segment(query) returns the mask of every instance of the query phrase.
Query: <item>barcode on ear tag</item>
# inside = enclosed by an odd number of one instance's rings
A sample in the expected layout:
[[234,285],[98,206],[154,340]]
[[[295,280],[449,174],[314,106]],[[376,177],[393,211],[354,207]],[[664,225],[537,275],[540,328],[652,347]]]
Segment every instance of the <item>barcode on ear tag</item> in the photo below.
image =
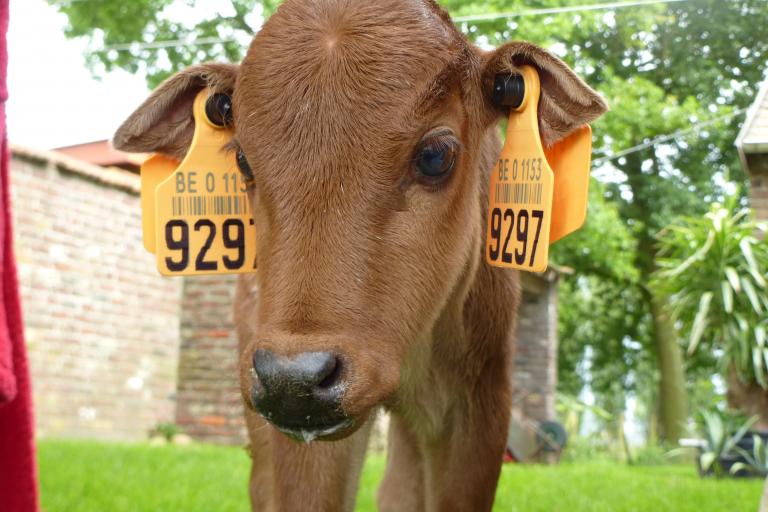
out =
[[502,157],[497,167],[498,178],[491,191],[491,208],[489,212],[489,237],[487,254],[489,263],[498,266],[538,272],[544,272],[548,265],[549,233],[551,218],[552,173],[542,158],[506,158]]
[[254,272],[256,265],[255,236],[254,224],[246,189],[240,174],[235,167],[234,171],[224,172],[217,170],[178,170],[156,190],[157,217],[157,262],[160,273],[164,275],[197,275]]

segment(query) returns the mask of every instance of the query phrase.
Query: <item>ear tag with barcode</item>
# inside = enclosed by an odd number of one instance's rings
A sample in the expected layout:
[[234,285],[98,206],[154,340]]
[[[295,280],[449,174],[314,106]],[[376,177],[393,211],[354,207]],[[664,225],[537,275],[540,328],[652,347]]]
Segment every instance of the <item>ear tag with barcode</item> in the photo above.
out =
[[591,154],[591,128],[584,126],[546,151],[541,141],[538,124],[538,107],[540,95],[540,83],[537,71],[532,66],[522,66],[521,71],[524,84],[524,97],[518,107],[511,108],[505,142],[497,167],[492,173],[489,194],[488,228],[486,250],[486,259],[490,265],[541,273],[547,269],[550,244],[581,227],[585,219]]
[[205,88],[195,99],[193,109],[195,124],[194,136],[187,155],[181,163],[155,154],[142,165],[142,203],[144,244],[146,249],[156,254],[157,269],[164,276],[182,276],[244,273],[256,270],[256,235],[245,182],[238,168],[235,153],[223,148],[232,138],[231,128],[215,125],[206,114],[206,103],[213,92]]

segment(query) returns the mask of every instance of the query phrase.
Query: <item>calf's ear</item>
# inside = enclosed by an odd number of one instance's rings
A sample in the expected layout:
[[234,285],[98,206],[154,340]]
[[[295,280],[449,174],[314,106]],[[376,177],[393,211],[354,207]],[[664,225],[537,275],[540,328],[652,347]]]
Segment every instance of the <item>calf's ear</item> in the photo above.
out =
[[119,150],[129,152],[156,152],[179,159],[186,155],[194,133],[193,103],[200,90],[208,86],[219,92],[232,95],[239,67],[232,64],[209,63],[190,67],[171,77],[158,87],[148,98],[117,130],[112,141],[114,147]]
[[521,66],[530,65],[537,69],[541,85],[541,93],[538,111],[539,117],[539,129],[544,145],[548,147],[564,138],[576,129],[591,122],[607,111],[608,107],[604,100],[572,71],[563,61],[545,50],[533,44],[525,42],[513,42],[500,47],[496,50],[485,55],[483,71],[483,90],[491,109],[494,120],[506,113],[506,108],[493,104],[491,97],[496,74],[518,74]]

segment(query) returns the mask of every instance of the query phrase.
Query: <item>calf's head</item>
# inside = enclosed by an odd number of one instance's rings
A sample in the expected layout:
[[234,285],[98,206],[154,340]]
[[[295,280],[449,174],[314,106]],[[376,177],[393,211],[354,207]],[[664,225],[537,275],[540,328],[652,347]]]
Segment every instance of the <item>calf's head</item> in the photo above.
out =
[[545,144],[551,144],[605,110],[602,100],[555,57],[528,43],[513,43],[487,53],[471,45],[436,4],[429,0],[287,0],[256,36],[241,66],[208,64],[189,68],[166,81],[121,127],[113,140],[118,148],[130,151],[156,151],[179,157],[187,151],[193,132],[192,103],[195,96],[205,86],[232,96],[235,138],[225,151],[237,151],[241,169],[248,180],[257,233],[259,257],[259,301],[239,312],[240,321],[248,323],[246,346],[242,356],[243,390],[248,402],[279,429],[293,436],[335,438],[351,433],[372,408],[396,396],[404,360],[415,345],[429,343],[430,332],[446,306],[460,304],[482,253],[484,198],[488,173],[497,155],[488,151],[497,122],[506,113],[490,101],[494,77],[526,63],[538,68],[541,79],[540,127]]

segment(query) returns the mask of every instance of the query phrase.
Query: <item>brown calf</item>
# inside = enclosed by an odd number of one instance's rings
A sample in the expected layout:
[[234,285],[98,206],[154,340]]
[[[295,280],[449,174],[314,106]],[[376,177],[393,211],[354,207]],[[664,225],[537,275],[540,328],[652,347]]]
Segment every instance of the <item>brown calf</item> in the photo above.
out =
[[249,181],[259,246],[259,273],[240,278],[236,310],[240,345],[242,390],[247,409],[253,463],[251,493],[254,510],[297,511],[352,511],[367,438],[369,418],[379,406],[392,412],[386,475],[378,496],[381,511],[488,510],[492,507],[509,420],[513,335],[519,295],[517,274],[488,267],[483,258],[488,176],[498,157],[497,123],[506,113],[490,101],[494,77],[530,63],[541,76],[540,128],[545,144],[552,144],[606,110],[603,101],[558,59],[528,43],[512,43],[492,52],[481,52],[455,28],[447,14],[431,0],[287,0],[256,36],[241,66],[209,64],[189,68],[166,81],[121,127],[114,138],[118,149],[184,156],[193,134],[192,101],[203,86],[232,95],[236,138],[232,143]]

